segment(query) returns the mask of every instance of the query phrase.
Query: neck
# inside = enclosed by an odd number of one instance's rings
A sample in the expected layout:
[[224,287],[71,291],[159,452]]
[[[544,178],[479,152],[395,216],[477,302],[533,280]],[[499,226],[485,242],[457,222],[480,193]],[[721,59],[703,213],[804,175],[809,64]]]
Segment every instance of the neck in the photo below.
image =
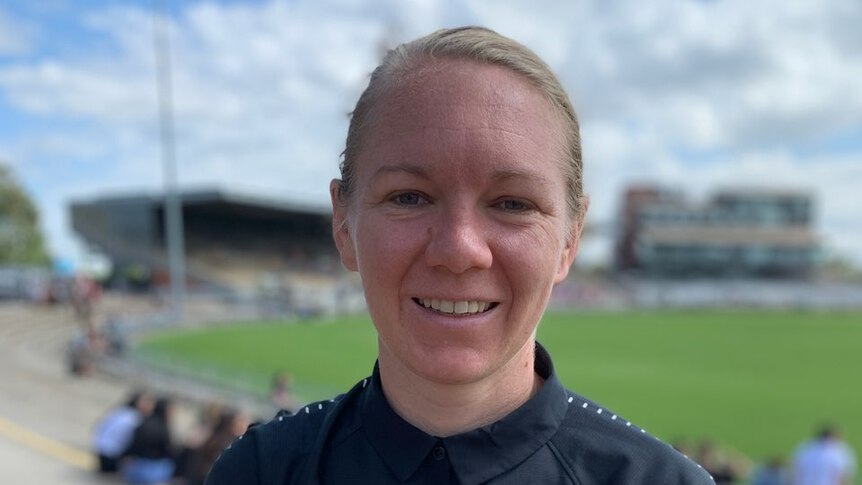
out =
[[433,436],[446,437],[465,432],[498,421],[522,405],[538,391],[544,380],[534,372],[534,342],[532,338],[509,362],[492,374],[475,382],[452,384],[431,381],[411,371],[389,355],[382,352],[379,359],[379,370],[384,393],[389,403],[398,415],[414,426]]

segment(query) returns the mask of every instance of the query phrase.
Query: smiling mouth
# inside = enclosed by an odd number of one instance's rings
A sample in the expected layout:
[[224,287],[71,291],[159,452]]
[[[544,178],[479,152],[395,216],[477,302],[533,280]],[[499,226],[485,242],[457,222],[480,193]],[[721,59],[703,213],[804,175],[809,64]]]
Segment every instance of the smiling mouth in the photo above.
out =
[[454,315],[468,315],[484,313],[496,307],[499,303],[497,302],[475,301],[454,301],[435,299],[413,298],[414,302],[430,310],[445,314]]

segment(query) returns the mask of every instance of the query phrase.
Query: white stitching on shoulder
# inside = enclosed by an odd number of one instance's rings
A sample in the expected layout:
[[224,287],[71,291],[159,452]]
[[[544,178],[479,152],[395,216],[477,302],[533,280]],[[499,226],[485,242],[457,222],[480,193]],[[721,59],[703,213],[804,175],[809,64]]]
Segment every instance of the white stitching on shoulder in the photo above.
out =
[[[650,434],[644,429],[636,426],[632,426],[632,423],[629,421],[625,421],[625,427],[632,427],[640,431],[642,434],[646,434],[653,437],[656,440],[662,442],[659,438]],[[596,414],[599,415],[603,414],[607,414],[603,408],[596,406]],[[609,418],[613,421],[618,421],[619,416],[613,413]],[[589,408],[589,402],[583,402],[581,406],[582,408],[587,409]],[[573,397],[569,397],[568,401],[570,404],[573,400]]]

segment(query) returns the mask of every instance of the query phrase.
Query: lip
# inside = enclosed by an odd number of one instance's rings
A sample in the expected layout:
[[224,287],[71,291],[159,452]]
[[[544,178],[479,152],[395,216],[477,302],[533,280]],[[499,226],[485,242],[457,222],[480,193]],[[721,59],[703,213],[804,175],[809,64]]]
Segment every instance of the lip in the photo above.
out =
[[436,299],[456,302],[459,301],[473,301],[488,302],[492,304],[499,304],[500,300],[494,297],[476,296],[475,295],[467,296],[469,293],[457,295],[443,295],[435,294],[437,295],[415,294],[409,297],[415,301],[430,300]]

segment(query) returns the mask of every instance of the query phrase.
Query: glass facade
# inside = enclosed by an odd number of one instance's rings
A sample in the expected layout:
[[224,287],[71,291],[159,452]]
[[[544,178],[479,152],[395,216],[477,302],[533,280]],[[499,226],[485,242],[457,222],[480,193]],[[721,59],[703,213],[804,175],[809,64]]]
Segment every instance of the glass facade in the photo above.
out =
[[670,196],[665,191],[638,189],[626,193],[620,235],[617,244],[617,268],[624,271],[631,270],[654,276],[677,276],[804,277],[810,273],[816,261],[817,245],[811,226],[813,221],[813,202],[809,195],[800,193],[730,192],[719,193],[705,203],[693,204],[680,195]]

